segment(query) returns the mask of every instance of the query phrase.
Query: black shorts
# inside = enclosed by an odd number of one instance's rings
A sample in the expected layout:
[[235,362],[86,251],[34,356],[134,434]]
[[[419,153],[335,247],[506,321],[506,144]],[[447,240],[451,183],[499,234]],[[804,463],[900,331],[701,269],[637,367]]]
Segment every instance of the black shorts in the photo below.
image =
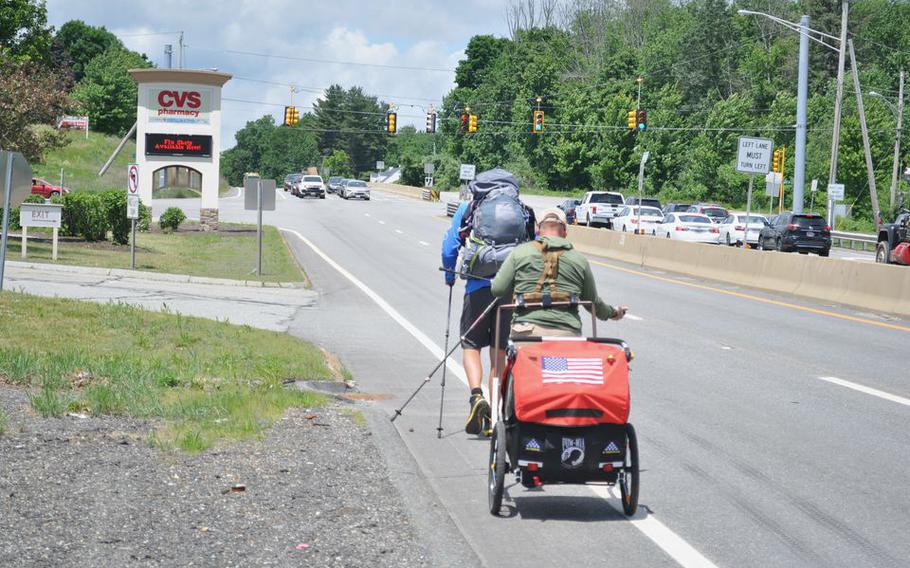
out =
[[[475,321],[494,300],[489,287],[484,287],[464,296],[461,320],[460,335],[464,336],[461,347],[466,348],[478,349],[491,346],[495,339],[495,319],[498,308],[491,309],[476,325],[468,334],[469,329]],[[500,317],[500,338],[499,347],[504,350],[508,341],[512,316],[511,310],[503,312]],[[497,300],[497,304],[502,302]]]

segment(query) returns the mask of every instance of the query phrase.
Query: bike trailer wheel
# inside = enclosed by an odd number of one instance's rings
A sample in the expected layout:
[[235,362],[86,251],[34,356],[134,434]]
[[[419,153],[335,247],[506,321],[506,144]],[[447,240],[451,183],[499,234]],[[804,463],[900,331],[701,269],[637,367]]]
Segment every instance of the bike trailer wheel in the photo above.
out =
[[504,483],[507,466],[506,463],[506,435],[504,422],[500,421],[496,423],[490,442],[490,459],[488,475],[488,502],[490,513],[495,516],[499,516],[504,492]]
[[638,507],[640,478],[637,439],[634,427],[627,423],[626,426],[627,448],[625,463],[619,476],[619,482],[623,511],[626,516],[633,516],[636,512]]

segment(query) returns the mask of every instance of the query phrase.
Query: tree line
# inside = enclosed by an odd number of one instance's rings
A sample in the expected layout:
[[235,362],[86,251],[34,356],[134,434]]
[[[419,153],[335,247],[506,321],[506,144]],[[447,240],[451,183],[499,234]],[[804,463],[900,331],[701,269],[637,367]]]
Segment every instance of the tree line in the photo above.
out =
[[46,150],[65,144],[65,138],[61,133],[40,126],[53,124],[55,118],[66,113],[88,114],[92,130],[117,135],[123,135],[136,119],[137,86],[127,73],[127,69],[151,67],[147,56],[127,49],[117,37],[103,27],[90,26],[79,20],[68,21],[57,30],[48,24],[45,3],[37,0],[4,0],[0,5],[0,131],[0,147],[23,152],[29,160],[40,160]]

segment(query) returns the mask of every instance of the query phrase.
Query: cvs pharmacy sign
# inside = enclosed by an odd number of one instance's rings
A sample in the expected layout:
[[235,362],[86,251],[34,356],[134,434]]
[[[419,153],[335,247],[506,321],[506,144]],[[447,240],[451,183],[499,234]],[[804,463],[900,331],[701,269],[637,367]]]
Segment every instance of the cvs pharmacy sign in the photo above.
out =
[[158,93],[157,101],[160,107],[167,108],[175,107],[179,108],[198,109],[201,107],[201,94],[197,91],[179,91],[163,90]]
[[212,93],[211,89],[161,86],[163,87],[150,89],[148,105],[148,122],[153,123],[202,124],[210,124],[210,117]]

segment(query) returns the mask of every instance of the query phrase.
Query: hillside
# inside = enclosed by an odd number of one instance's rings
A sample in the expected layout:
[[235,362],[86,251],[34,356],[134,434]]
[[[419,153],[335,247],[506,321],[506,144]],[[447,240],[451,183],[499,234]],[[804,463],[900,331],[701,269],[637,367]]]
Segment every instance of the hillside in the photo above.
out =
[[126,189],[127,180],[126,171],[127,165],[135,158],[135,144],[133,140],[128,141],[121,153],[105,175],[99,178],[97,173],[113,152],[121,138],[98,133],[90,132],[87,140],[83,132],[68,132],[69,143],[64,147],[47,152],[44,163],[32,163],[34,175],[55,184],[59,183],[61,167],[64,171],[66,187],[78,191],[98,191],[108,189]]
[[[136,144],[134,140],[129,140],[117,158],[102,178],[97,175],[120,141],[119,137],[90,132],[87,140],[83,132],[71,132],[67,134],[69,143],[62,148],[54,149],[47,152],[43,163],[32,163],[34,176],[55,184],[60,183],[60,171],[62,167],[65,175],[64,185],[74,191],[99,191],[109,189],[126,189],[127,179],[127,165],[135,159]],[[170,188],[156,193],[155,198],[199,197],[198,191],[187,188]],[[219,185],[222,194],[229,189],[226,181],[222,178]]]

